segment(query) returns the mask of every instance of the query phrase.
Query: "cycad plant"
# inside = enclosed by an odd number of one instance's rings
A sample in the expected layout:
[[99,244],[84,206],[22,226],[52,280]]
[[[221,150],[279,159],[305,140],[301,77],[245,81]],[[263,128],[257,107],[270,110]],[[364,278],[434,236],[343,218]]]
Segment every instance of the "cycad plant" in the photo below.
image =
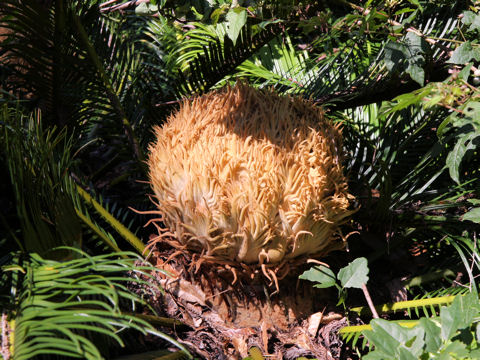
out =
[[[118,222],[109,210],[114,208],[99,196],[85,191],[82,186],[91,190],[103,173],[115,174],[119,165],[128,176],[142,171],[142,152],[137,133],[152,114],[146,111],[142,76],[147,76],[146,61],[139,62],[138,41],[120,41],[121,24],[101,18],[98,8],[92,3],[64,1],[42,3],[35,1],[7,1],[0,3],[0,15],[2,30],[1,79],[0,158],[2,177],[1,247],[2,353],[3,358],[24,359],[35,357],[70,357],[96,359],[118,355],[118,347],[127,345],[130,351],[142,352],[146,349],[135,346],[136,331],[165,339],[162,348],[172,345],[182,346],[138,316],[139,312],[153,312],[143,299],[162,290],[153,278],[158,271],[142,257],[144,245],[126,226]],[[90,161],[99,149],[116,156],[108,162]],[[175,325],[170,321],[151,315],[157,324]],[[157,70],[151,79],[163,77]],[[141,29],[142,23],[131,27]]]
[[172,116],[164,126],[156,130],[157,140],[152,147],[149,161],[150,177],[162,219],[174,236],[175,246],[204,254],[200,260],[223,260],[240,269],[248,264],[279,265],[302,256],[320,256],[344,246],[338,228],[353,211],[349,209],[351,199],[341,165],[343,156],[340,130],[325,118],[321,110],[298,98],[281,97],[272,93],[262,92],[238,83],[235,87],[196,99],[191,104],[183,103],[179,111]]
[[92,242],[92,237],[87,231],[87,226],[101,233],[105,231],[101,226],[84,220],[89,216],[84,207],[77,205],[80,200],[68,170],[73,165],[71,157],[72,142],[65,131],[43,130],[40,114],[28,117],[3,105],[2,114],[2,166],[8,166],[10,178],[7,183],[11,192],[3,194],[3,201],[11,201],[17,214],[1,215],[2,222],[5,227],[2,236],[3,255],[1,260],[2,272],[1,282],[3,356],[7,359],[30,359],[41,355],[99,359],[108,355],[114,344],[125,346],[130,329],[158,336],[181,347],[173,339],[158,331],[149,323],[136,316],[135,312],[147,305],[143,299],[144,294],[133,291],[135,287],[143,286],[146,292],[161,291],[146,280],[155,278],[151,272],[156,270],[137,254],[130,252],[112,252],[104,254],[89,254],[81,250],[85,242]]
[[[447,95],[432,90],[434,81],[456,82],[457,78],[450,78],[448,69],[455,43],[463,35],[457,30],[462,23],[453,15],[468,9],[460,4],[439,4],[395,2],[391,9],[381,4],[366,3],[367,8],[345,2],[342,10],[337,7],[315,8],[318,18],[286,18],[282,21],[290,36],[280,36],[235,70],[237,74],[246,77],[259,87],[274,86],[278,91],[298,94],[314,100],[331,114],[328,118],[342,123],[346,156],[345,170],[348,175],[350,192],[354,194],[360,209],[354,217],[353,227],[360,232],[349,241],[353,252],[363,255],[367,246],[372,248],[369,258],[372,263],[386,258],[392,261],[412,261],[403,255],[396,259],[389,252],[429,253],[425,269],[399,266],[404,272],[442,272],[442,267],[459,268],[469,254],[475,258],[476,251],[465,250],[465,237],[474,236],[476,225],[462,220],[461,215],[475,203],[467,200],[478,196],[476,178],[468,177],[454,184],[446,169],[458,166],[458,152],[451,153],[452,139],[435,132],[450,116],[445,100]],[[157,145],[151,148],[151,181],[166,228],[161,229],[163,244],[175,244],[176,251],[168,252],[164,259],[178,269],[182,262],[194,262],[182,276],[201,279],[204,274],[201,269],[207,258],[232,269],[232,258],[241,267],[236,249],[242,240],[220,241],[233,234],[245,236],[221,219],[229,204],[216,213],[217,192],[215,169],[229,155],[227,150],[218,152],[218,162],[206,167],[205,172],[212,183],[199,181],[191,161],[199,156],[208,164],[209,154],[216,145],[215,135],[207,136],[208,147],[201,148],[203,127],[193,138],[186,131],[180,132],[182,120],[174,119],[175,114],[161,132],[157,131]],[[240,7],[225,10],[225,19],[216,23],[213,10],[211,25],[197,24],[179,47],[181,68],[190,71],[189,86],[205,92],[205,81],[200,85],[202,77],[217,81],[213,87],[226,83],[234,77],[235,72],[221,80],[209,69],[218,67],[229,48],[229,41],[236,38],[224,30],[234,26],[234,16],[227,16],[231,10],[238,14],[252,10]],[[258,26],[259,18],[268,11],[270,4],[264,3],[247,21],[243,28]],[[297,51],[296,57],[290,52],[275,50],[290,43],[310,47],[308,52]],[[471,132],[457,148],[474,150]],[[202,127],[203,115],[197,110],[191,128]],[[180,150],[177,156],[173,146],[182,147],[183,138],[193,154]],[[314,35],[308,29],[324,27],[331,31]],[[208,65],[196,67],[191,59],[196,58]],[[403,93],[410,93],[393,102],[383,102]],[[264,320],[272,333],[281,329]],[[243,345],[238,338],[233,342],[240,352]],[[226,285],[219,285],[220,291],[234,291]],[[464,60],[469,61],[477,55],[471,51]],[[183,118],[186,105],[182,105],[178,118]],[[467,266],[468,279],[473,280],[472,270]],[[215,116],[215,104],[206,116]],[[268,343],[263,337],[263,349],[268,352]],[[306,346],[315,355],[319,354],[313,346]],[[265,211],[264,219],[276,213]],[[302,6],[291,8],[302,14]],[[290,78],[278,79],[279,73]],[[463,95],[469,85],[464,82]],[[181,259],[185,251],[191,254]],[[474,23],[469,18],[467,27]]]
[[[334,307],[327,292],[315,292],[297,279],[300,264],[313,255],[324,255],[331,244],[315,224],[330,228],[324,232],[348,235],[350,252],[313,259],[340,268],[352,255],[369,257],[374,301],[389,278],[463,270],[473,288],[477,261],[475,237],[478,220],[478,185],[476,177],[477,110],[478,6],[475,2],[415,1],[364,2],[216,1],[202,2],[59,1],[3,1],[0,5],[0,20],[3,34],[0,58],[1,100],[4,104],[2,169],[10,181],[1,184],[5,246],[9,248],[3,277],[4,293],[14,293],[8,313],[10,321],[18,315],[20,335],[31,320],[39,336],[14,339],[12,355],[19,357],[29,351],[56,351],[58,355],[96,358],[99,348],[91,331],[100,332],[119,342],[116,325],[148,326],[130,317],[120,298],[137,301],[119,268],[142,272],[142,281],[150,278],[141,260],[119,250],[143,251],[151,232],[162,234],[149,246],[149,261],[175,277],[159,276],[167,294],[150,294],[166,313],[194,327],[196,332],[177,333],[200,357],[215,358],[241,355],[267,353],[288,359],[311,355],[321,358],[340,357],[340,340],[333,334],[345,321],[327,312]],[[234,94],[240,105],[245,93],[264,117],[247,116],[245,111],[229,113],[238,124],[226,132],[218,118],[208,115],[208,102],[227,105]],[[58,315],[56,329],[45,329],[25,304],[38,303],[40,314]],[[268,111],[281,106],[305,120],[301,127],[292,126],[296,115],[284,123]],[[282,138],[293,143],[291,152],[273,142],[280,123]],[[157,208],[149,203],[147,158]],[[340,204],[331,219],[323,203],[336,199]],[[349,212],[347,202],[358,210],[342,228],[337,227]],[[410,296],[428,296],[434,284],[422,284],[425,294],[411,290]],[[36,282],[35,274],[55,276],[55,283]],[[234,86],[238,77],[262,90]],[[263,156],[273,159],[256,168],[253,159]],[[279,195],[282,189],[296,189],[302,196]],[[320,179],[326,179],[328,191],[318,196]],[[162,219],[146,219],[142,213],[163,213]],[[239,181],[229,183],[225,174],[237,172]],[[171,112],[167,125],[152,134],[153,125],[160,126]],[[186,152],[176,145],[191,137]],[[269,99],[270,109],[263,108],[258,98]],[[247,159],[232,160],[238,149]],[[263,273],[267,281],[255,279],[256,270]],[[326,145],[318,157],[314,144]],[[157,229],[140,227],[149,220]],[[206,94],[227,84],[232,88]],[[50,297],[55,284],[65,284]],[[54,344],[45,334],[62,339]],[[200,116],[185,116],[187,108]],[[271,141],[261,146],[257,137]],[[310,215],[320,220],[308,225]],[[98,319],[94,326],[83,318]],[[55,271],[67,268],[67,277]],[[265,248],[252,246],[257,239]],[[125,210],[133,206],[140,215]],[[343,150],[338,131],[342,127]],[[259,179],[270,184],[264,190]],[[79,326],[62,325],[65,320]]]

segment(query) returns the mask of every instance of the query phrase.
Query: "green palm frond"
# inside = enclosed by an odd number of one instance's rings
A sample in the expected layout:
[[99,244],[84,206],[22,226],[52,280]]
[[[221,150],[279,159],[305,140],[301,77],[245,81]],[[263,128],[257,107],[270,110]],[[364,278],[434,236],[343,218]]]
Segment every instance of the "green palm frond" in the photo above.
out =
[[[460,34],[458,30],[458,16],[462,10],[466,9],[464,4],[453,3],[442,6],[422,2],[423,11],[416,10],[406,15],[391,16],[390,40],[385,28],[369,32],[364,26],[374,26],[374,16],[388,16],[381,10],[370,9],[368,15],[357,13],[339,20],[346,24],[336,23],[334,27],[351,26],[349,38],[343,41],[338,38],[345,35],[342,31],[332,32],[319,37],[316,41],[325,51],[320,54],[317,70],[311,81],[299,90],[300,95],[314,99],[320,104],[335,104],[336,109],[345,109],[391,99],[397,95],[411,91],[420,86],[399,68],[403,66],[400,57],[393,68],[386,64],[386,50],[394,44],[405,44],[407,34],[414,32],[424,39],[430,39],[427,46],[429,50],[425,57],[426,63],[423,67],[426,79],[430,81],[444,80],[448,75],[444,67],[450,45],[444,38],[455,40]],[[393,35],[398,38],[392,41]],[[355,22],[362,24],[355,26]]]
[[[420,299],[404,302],[400,302],[393,304],[383,305],[382,309],[388,312],[392,311],[408,309],[409,313],[412,309],[416,309],[418,314],[418,309],[423,308],[427,318],[433,319],[439,323],[445,322],[448,327],[449,316],[444,316],[444,313],[452,314],[448,308],[456,305],[457,317],[461,315],[461,311],[458,311],[458,304],[463,301],[478,302],[478,292],[458,291],[456,296],[435,297],[426,299]],[[373,329],[371,324],[347,326],[339,331],[345,341],[350,342],[355,348],[358,341],[365,331]],[[412,328],[420,324],[425,323],[426,317],[419,320],[404,320],[392,321],[390,322],[406,328]],[[366,345],[366,338],[364,338],[361,345],[362,350]],[[428,306],[432,309],[430,314],[425,310]],[[472,324],[470,321],[467,327],[470,328]],[[360,307],[354,310],[361,310]],[[476,311],[476,309],[471,310]]]
[[250,83],[261,87],[272,86],[283,93],[300,92],[300,88],[310,81],[315,71],[315,65],[309,57],[308,52],[304,50],[298,51],[294,47],[288,32],[284,32],[281,36],[278,36],[263,47],[248,60],[242,63],[238,68],[237,76],[248,79]]
[[136,354],[117,357],[113,360],[132,360],[143,359],[147,360],[147,359],[151,360],[155,359],[156,360],[180,360],[188,358],[188,354],[187,354],[182,351],[171,352],[164,350],[158,350],[154,351],[144,352]]
[[[79,186],[77,184],[76,191],[86,204],[93,207],[97,213],[101,215],[117,233],[121,235],[139,254],[143,254],[145,250],[145,246],[143,242],[122,223],[119,221],[104,207],[89,194]],[[77,201],[78,206],[76,209],[83,219],[87,220],[86,223],[89,226],[107,242],[107,245],[116,250],[117,245],[114,243],[113,238],[100,227],[88,219],[88,215],[86,215],[80,210],[81,206]]]
[[2,69],[5,75],[1,87],[5,90],[17,95],[21,99],[28,99],[27,105],[41,108],[44,114],[44,122],[61,126],[72,122],[77,123],[81,121],[81,102],[88,83],[85,79],[85,74],[88,70],[78,56],[78,42],[72,35],[72,22],[68,20],[72,13],[72,9],[61,2],[56,5],[47,6],[37,2],[22,2],[6,0],[0,4],[0,17],[7,36],[2,42],[2,46],[4,53],[1,62]]
[[197,24],[197,28],[184,34],[190,38],[182,44],[178,52],[182,53],[180,59],[181,63],[188,64],[188,69],[181,71],[180,76],[186,79],[180,84],[179,92],[183,94],[188,93],[202,93],[210,89],[223,79],[232,75],[237,67],[254,54],[267,43],[276,37],[281,31],[282,27],[278,24],[270,24],[254,35],[252,25],[246,24],[241,30],[235,45],[229,37],[225,33],[225,29],[222,30],[221,25],[214,26],[204,26]]
[[115,239],[89,212],[88,207],[92,206],[96,213],[106,221],[108,225],[134,247],[139,254],[143,253],[145,246],[128,228],[129,224],[124,216],[117,220],[114,215],[115,209],[108,209],[81,188],[74,185],[68,170],[73,167],[72,154],[72,141],[65,131],[44,131],[40,114],[27,117],[4,106],[1,119],[5,122],[2,135],[5,157],[8,164],[9,173],[16,200],[16,206],[18,217],[23,232],[22,237],[14,237],[23,251],[33,251],[42,254],[54,247],[65,245],[81,248],[84,237],[81,223],[85,224],[109,247],[114,251],[120,251]]
[[[133,253],[121,252],[116,240],[96,219],[100,216],[116,231],[137,246],[137,251],[141,253],[144,249],[141,241],[123,225],[103,206],[83,190],[73,184],[69,174],[74,165],[72,158],[72,140],[66,131],[43,130],[42,119],[39,113],[27,116],[4,105],[1,114],[1,138],[4,145],[0,152],[0,159],[7,163],[16,202],[18,220],[10,222],[11,229],[8,240],[15,239],[20,252],[11,251],[16,247],[11,243],[1,245],[6,251],[0,260],[2,272],[0,279],[0,304],[9,316],[14,359],[27,359],[41,355],[54,355],[98,359],[104,357],[109,347],[124,344],[124,337],[130,329],[157,336],[184,349],[171,338],[155,329],[151,324],[174,325],[175,321],[161,318],[136,316],[137,306],[148,307],[138,294],[139,290],[152,292],[151,296],[162,289],[152,287],[153,277],[150,272],[158,271],[150,265],[143,265],[142,257]],[[83,230],[86,225],[114,250],[103,255],[91,256],[79,250],[86,242],[90,242],[89,233]],[[90,215],[90,205],[94,210],[95,216]],[[21,233],[16,231],[16,224],[21,229]]]
[[133,329],[142,333],[157,336],[187,352],[185,348],[166,335],[158,331],[149,323],[131,314],[125,313],[126,308],[120,306],[123,302],[134,311],[138,305],[146,305],[140,296],[133,293],[129,288],[129,283],[141,284],[145,291],[155,291],[147,280],[152,278],[150,272],[156,270],[150,266],[140,264],[142,259],[131,253],[114,253],[93,257],[79,251],[79,257],[75,260],[59,262],[45,259],[35,254],[31,254],[19,261],[2,268],[9,276],[14,295],[11,303],[15,304],[10,323],[14,333],[12,346],[14,359],[29,359],[39,355],[57,355],[90,359],[99,359],[108,354],[108,347],[111,342],[123,345],[121,334],[128,329]]
[[165,115],[162,111],[158,111],[154,105],[174,96],[174,81],[169,81],[168,75],[161,58],[145,44],[147,25],[144,20],[119,17],[114,18],[103,16],[96,5],[89,2],[57,1],[47,7],[33,3],[8,0],[0,4],[0,18],[8,36],[1,44],[5,54],[1,60],[2,73],[6,74],[0,88],[18,95],[27,107],[41,107],[45,125],[68,126],[71,132],[74,127],[78,138],[77,147],[96,139],[110,147],[115,147],[117,152],[126,161],[136,158],[137,168],[129,171],[137,171],[143,167],[143,149],[148,142],[150,129],[153,123],[159,123]]
[[66,131],[58,131],[54,128],[50,130],[43,130],[41,117],[38,112],[29,117],[25,116],[19,112],[11,111],[5,105],[1,110],[1,118],[4,124],[2,128],[3,149],[10,176],[10,182],[13,189],[19,226],[22,230],[19,246],[23,251],[32,251],[44,255],[52,248],[59,246],[66,245],[78,248],[82,247],[82,235],[81,226],[68,191],[69,181],[66,171],[72,164],[70,153],[72,146],[71,138],[67,136]]
[[[407,251],[413,254],[417,248],[424,253],[427,272],[444,268],[464,269],[472,281],[478,269],[474,240],[476,225],[460,221],[469,203],[466,199],[474,195],[478,188],[478,181],[474,180],[460,185],[452,185],[445,163],[449,147],[437,137],[436,130],[447,115],[445,111],[437,109],[425,109],[417,105],[396,111],[384,111],[390,109],[389,104],[380,109],[379,105],[372,104],[343,112],[344,120],[343,124],[344,144],[348,154],[346,167],[350,181],[350,187],[361,206],[354,218],[369,230],[361,233],[360,238],[368,243],[372,233],[377,234],[386,241],[379,241],[368,255],[370,261],[377,261],[388,252]],[[414,295],[431,290],[434,284],[415,289]]]
[[[440,160],[442,155],[443,149],[437,138],[433,129],[442,121],[442,113],[426,112],[418,108],[412,107],[402,112],[397,112],[384,116],[377,105],[373,104],[365,107],[361,107],[346,112],[347,116],[344,123],[345,146],[349,155],[347,168],[350,172],[352,182],[374,189],[379,190],[382,195],[378,209],[384,213],[389,210],[398,209],[406,202],[417,200],[421,197],[428,185],[443,172],[443,165]],[[428,195],[432,199],[436,196],[432,193]],[[436,193],[437,197],[441,192],[437,189]]]
[[[443,289],[442,289],[423,296],[423,297],[407,301],[403,301],[375,306],[375,308],[379,314],[384,314],[393,313],[401,311],[407,311],[408,317],[413,318],[412,310],[417,317],[424,316],[435,316],[441,306],[450,304],[456,296],[467,293],[468,289],[460,287]],[[361,316],[366,315],[371,315],[370,308],[361,306],[349,309],[348,310]],[[419,313],[423,310],[423,314]]]

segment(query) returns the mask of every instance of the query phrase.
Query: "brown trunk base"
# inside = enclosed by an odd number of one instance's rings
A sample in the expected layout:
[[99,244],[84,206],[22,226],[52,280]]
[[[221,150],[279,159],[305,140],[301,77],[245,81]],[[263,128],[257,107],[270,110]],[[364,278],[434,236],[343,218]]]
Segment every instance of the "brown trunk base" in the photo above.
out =
[[206,359],[241,359],[247,356],[250,348],[254,346],[259,348],[267,359],[295,359],[301,356],[310,356],[319,359],[339,359],[342,343],[337,330],[346,325],[346,319],[341,315],[328,310],[326,304],[334,304],[336,300],[330,295],[328,290],[312,288],[311,284],[298,280],[298,274],[286,277],[279,282],[279,292],[276,294],[275,288],[264,283],[265,279],[262,275],[249,280],[239,276],[233,285],[234,279],[233,273],[227,269],[208,264],[204,264],[192,274],[191,258],[185,253],[170,259],[171,253],[156,254],[158,267],[171,273],[173,277],[167,278],[160,274],[160,281],[166,293],[158,300],[159,310],[169,316],[179,320],[190,326],[193,330],[174,334],[194,352]]

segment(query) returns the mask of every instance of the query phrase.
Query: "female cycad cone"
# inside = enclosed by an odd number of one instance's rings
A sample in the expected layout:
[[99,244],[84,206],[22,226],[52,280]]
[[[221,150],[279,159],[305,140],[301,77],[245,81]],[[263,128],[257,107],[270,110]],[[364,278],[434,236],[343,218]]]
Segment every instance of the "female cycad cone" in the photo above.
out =
[[178,112],[171,116],[163,127],[156,127],[156,142],[150,146],[151,155],[148,161],[151,182],[162,217],[176,246],[189,251],[200,253],[202,258],[247,264],[277,264],[302,256],[321,256],[332,250],[342,248],[344,243],[339,235],[339,227],[352,212],[348,210],[350,197],[341,164],[342,158],[341,134],[339,128],[325,120],[322,111],[302,99],[280,96],[272,92],[259,91],[243,84],[238,84],[234,87],[225,89],[183,102]]

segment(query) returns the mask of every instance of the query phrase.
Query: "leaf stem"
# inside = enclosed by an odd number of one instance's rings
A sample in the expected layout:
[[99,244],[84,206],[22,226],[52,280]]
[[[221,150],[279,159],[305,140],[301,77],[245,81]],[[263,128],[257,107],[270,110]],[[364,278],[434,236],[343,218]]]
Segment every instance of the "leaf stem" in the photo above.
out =
[[142,241],[120,222],[115,218],[99,203],[88,194],[84,189],[78,185],[76,186],[78,194],[85,200],[85,202],[93,206],[96,211],[127,241],[137,250],[139,254],[143,254],[145,250],[145,246]]
[[373,316],[373,318],[379,318],[379,316],[372,301],[371,297],[365,283],[364,284],[363,282],[362,287],[363,292]]

